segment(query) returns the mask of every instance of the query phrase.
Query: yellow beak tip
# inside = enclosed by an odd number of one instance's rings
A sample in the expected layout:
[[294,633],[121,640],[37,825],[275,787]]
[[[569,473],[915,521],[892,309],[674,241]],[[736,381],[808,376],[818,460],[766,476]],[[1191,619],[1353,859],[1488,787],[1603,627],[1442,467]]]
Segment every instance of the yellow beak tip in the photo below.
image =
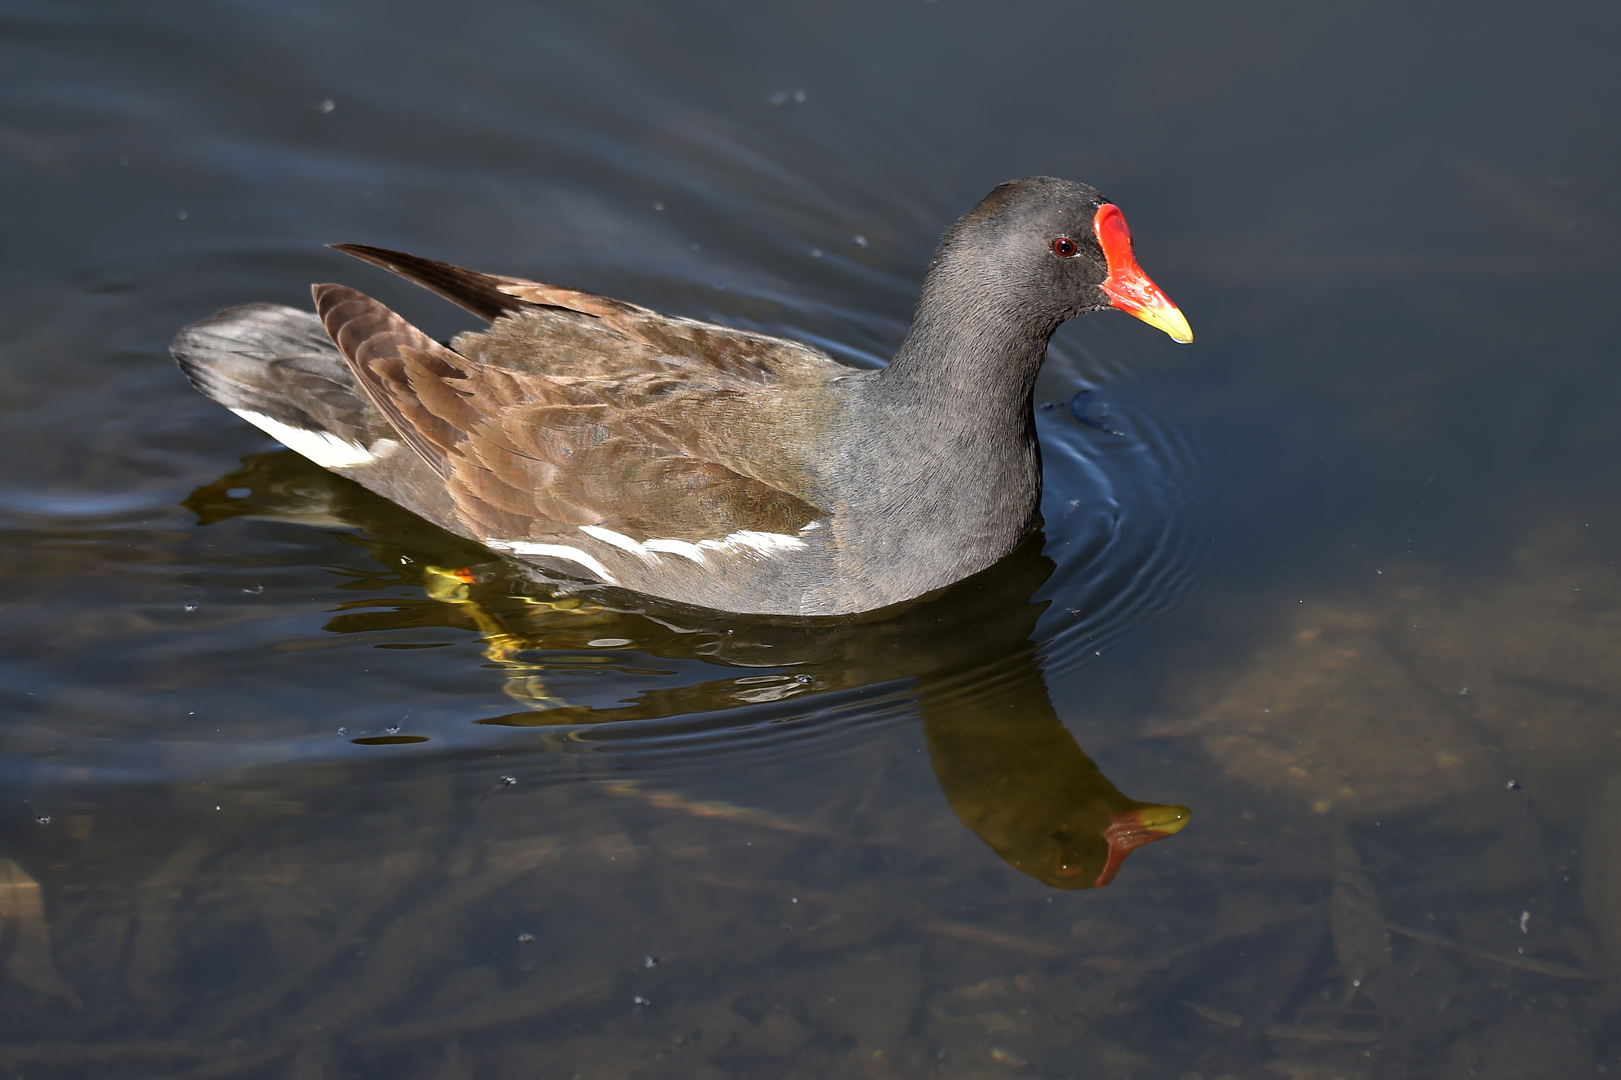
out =
[[1172,304],[1164,303],[1143,306],[1139,308],[1135,306],[1123,308],[1130,314],[1144,322],[1164,332],[1176,342],[1185,344],[1193,342],[1193,333],[1190,326],[1182,312]]
[[1188,344],[1193,341],[1193,333],[1189,324],[1179,309],[1173,307],[1167,312],[1163,313],[1163,322],[1158,324],[1173,340],[1179,343]]

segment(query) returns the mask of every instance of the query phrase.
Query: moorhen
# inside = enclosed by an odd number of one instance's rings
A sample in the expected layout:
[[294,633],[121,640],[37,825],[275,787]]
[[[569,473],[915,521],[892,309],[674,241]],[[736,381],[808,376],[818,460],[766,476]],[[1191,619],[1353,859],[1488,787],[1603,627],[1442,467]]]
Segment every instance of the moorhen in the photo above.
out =
[[867,611],[918,597],[985,569],[1011,551],[1037,520],[1042,470],[1032,414],[1033,387],[1051,335],[1067,318],[1114,306],[1187,343],[1192,335],[1184,316],[1139,269],[1122,212],[1089,185],[1036,176],[1000,185],[946,231],[927,269],[912,326],[893,361],[881,370],[856,370],[805,344],[656,312],[619,300],[357,244],[338,249],[417,282],[492,323],[441,345],[378,302],[344,285],[313,285],[316,314],[268,303],[233,307],[181,330],[171,350],[194,386],[290,448],[462,536],[546,570],[715,610],[817,617]]

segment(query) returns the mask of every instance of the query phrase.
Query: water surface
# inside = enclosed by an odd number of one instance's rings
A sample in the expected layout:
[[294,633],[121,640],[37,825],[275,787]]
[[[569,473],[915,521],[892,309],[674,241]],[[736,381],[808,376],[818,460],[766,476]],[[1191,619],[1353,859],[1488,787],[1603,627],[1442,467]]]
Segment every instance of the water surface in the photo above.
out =
[[[1026,5],[1010,13],[948,1],[886,4],[109,3],[0,1],[0,571],[0,1064],[19,1077],[1387,1077],[1577,1077],[1621,1068],[1621,690],[1614,347],[1621,225],[1616,13],[1606,5]],[[1039,172],[1092,182],[1126,210],[1144,267],[1190,316],[1190,348],[1111,312],[1063,328],[1037,390],[1047,483],[1043,531],[994,569],[898,614],[809,625],[732,618],[524,580],[495,558],[311,466],[190,389],[165,352],[179,326],[241,301],[305,304],[312,280],[362,287],[441,338],[471,325],[450,305],[321,246],[354,240],[623,297],[662,310],[810,340],[853,365],[882,364],[904,334],[920,273],[941,230],[997,182]],[[1133,807],[1181,807],[1187,827],[1131,855],[1108,885],[1088,822]]]

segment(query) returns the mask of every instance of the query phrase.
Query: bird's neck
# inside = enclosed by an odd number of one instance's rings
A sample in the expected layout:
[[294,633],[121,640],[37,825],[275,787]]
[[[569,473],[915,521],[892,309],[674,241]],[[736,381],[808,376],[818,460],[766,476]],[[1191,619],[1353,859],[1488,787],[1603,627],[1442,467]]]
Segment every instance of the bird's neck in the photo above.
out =
[[887,430],[871,442],[884,450],[885,462],[877,471],[889,478],[887,497],[901,507],[890,515],[914,523],[914,532],[952,538],[961,550],[936,553],[958,577],[986,565],[957,562],[1009,550],[1032,524],[1041,496],[1041,464],[1032,408],[1034,385],[1052,328],[1032,332],[992,306],[932,305],[925,299],[897,356],[873,381],[871,403],[878,407],[878,422]]
[[975,428],[985,433],[1024,433],[1029,429],[1035,381],[1056,323],[1039,325],[983,288],[945,298],[927,290],[917,308],[911,329],[892,362],[881,375],[885,396],[934,414],[949,425]]

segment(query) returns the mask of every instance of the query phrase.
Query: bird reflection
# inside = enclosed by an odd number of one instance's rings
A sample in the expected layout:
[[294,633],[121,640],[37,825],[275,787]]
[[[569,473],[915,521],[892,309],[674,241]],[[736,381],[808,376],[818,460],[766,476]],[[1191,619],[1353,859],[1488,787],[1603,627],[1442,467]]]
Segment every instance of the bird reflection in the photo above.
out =
[[[1077,889],[1107,886],[1132,850],[1182,829],[1190,816],[1186,807],[1141,802],[1124,796],[1081,749],[1053,711],[1031,638],[1045,603],[1028,601],[1052,572],[1038,532],[998,565],[937,595],[886,611],[838,618],[788,619],[737,616],[680,607],[600,586],[546,579],[442,530],[289,451],[245,458],[242,468],[194,492],[185,503],[205,525],[240,515],[357,529],[344,539],[364,545],[395,581],[418,584],[426,595],[419,599],[364,597],[341,604],[326,629],[338,632],[371,632],[409,627],[458,625],[476,630],[516,709],[478,722],[510,726],[576,725],[682,716],[900,680],[914,682],[934,773],[957,818],[1012,867],[1055,888]],[[582,702],[580,675],[633,656],[662,662],[630,700]]]
[[1136,848],[1179,831],[1189,820],[1187,807],[1140,802],[1124,796],[1082,750],[1052,710],[1038,676],[1033,693],[1024,694],[1025,686],[999,686],[996,700],[967,704],[959,694],[945,708],[924,693],[924,726],[935,774],[957,817],[1011,866],[1053,887],[1067,889],[1102,887],[1112,881],[1125,859]]

